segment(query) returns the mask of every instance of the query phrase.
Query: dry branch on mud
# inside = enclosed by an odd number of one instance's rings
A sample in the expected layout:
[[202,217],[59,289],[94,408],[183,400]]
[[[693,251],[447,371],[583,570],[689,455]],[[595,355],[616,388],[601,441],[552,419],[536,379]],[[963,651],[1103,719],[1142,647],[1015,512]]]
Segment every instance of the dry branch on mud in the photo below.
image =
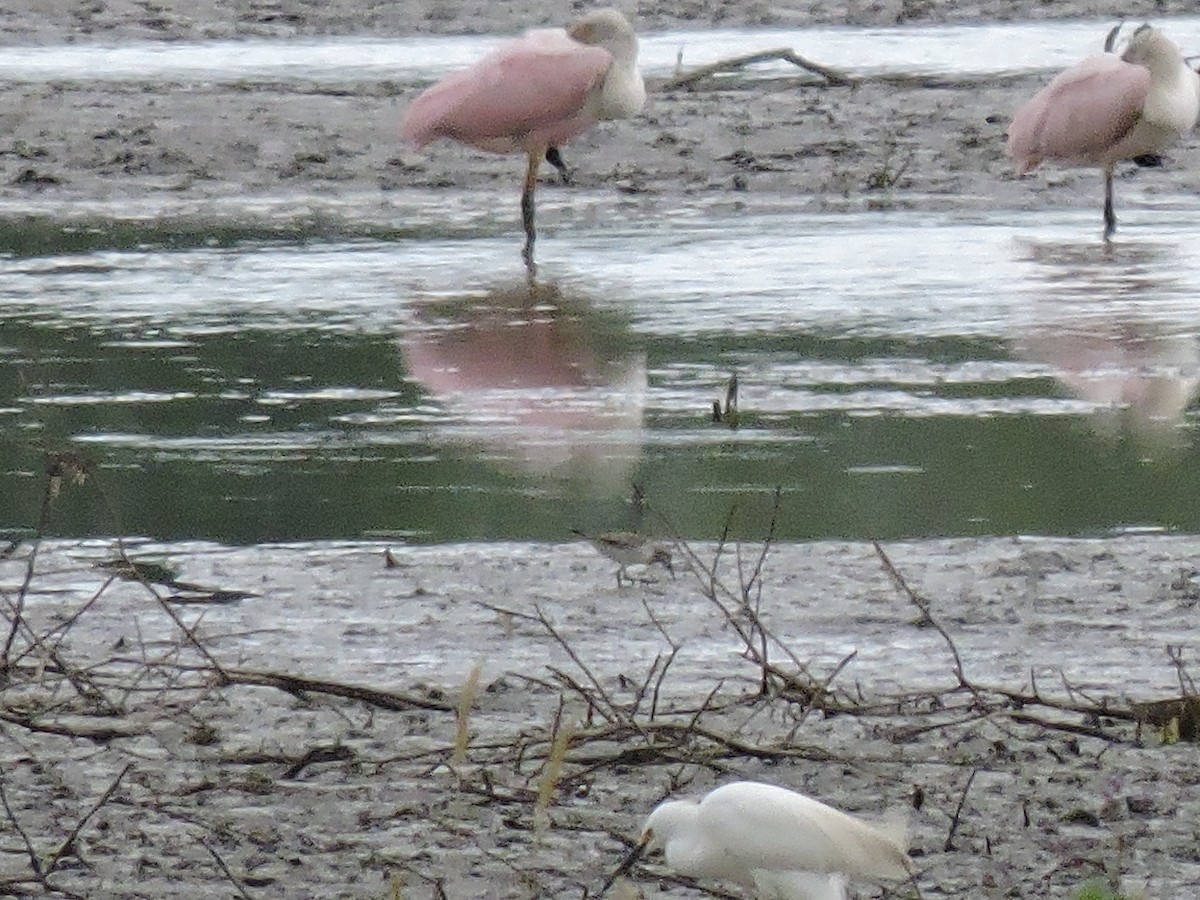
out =
[[808,59],[796,53],[790,47],[761,51],[757,51],[716,61],[686,72],[679,72],[664,84],[664,88],[669,89],[691,87],[703,80],[719,74],[726,74],[742,70],[748,66],[775,61],[786,62],[823,78],[827,84],[838,86],[850,85],[854,82],[850,77],[839,71]]

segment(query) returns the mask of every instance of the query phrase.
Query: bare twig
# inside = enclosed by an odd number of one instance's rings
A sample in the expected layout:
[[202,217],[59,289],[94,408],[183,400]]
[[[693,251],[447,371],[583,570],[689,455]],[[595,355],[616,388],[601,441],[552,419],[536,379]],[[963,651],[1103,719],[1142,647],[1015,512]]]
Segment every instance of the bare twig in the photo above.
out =
[[45,879],[49,878],[65,855],[74,848],[75,843],[80,833],[91,817],[107,803],[119,786],[126,773],[132,768],[133,763],[128,763],[117,775],[100,797],[76,824],[57,850],[46,863],[43,869]]
[[535,619],[567,654],[573,663],[577,666],[587,679],[598,696],[603,702],[603,707],[600,712],[614,722],[627,717],[623,717],[618,706],[609,695],[597,677],[578,655],[572,646],[558,631],[539,606],[535,604]]
[[224,860],[214,847],[207,841],[201,839],[200,843],[204,848],[211,855],[218,867],[223,873],[232,885],[239,896],[248,900],[252,900],[252,896],[246,889],[241,880],[236,877]]
[[29,836],[16,816],[9,803],[4,787],[3,773],[0,771],[0,803],[3,807],[7,819],[22,840],[33,872],[39,881],[44,882],[45,876],[40,858]]
[[962,791],[959,801],[952,818],[950,828],[943,846],[944,852],[952,852],[955,848],[953,842],[954,837],[958,829],[961,820],[961,816],[969,791],[976,776],[978,769],[973,768]]
[[1179,645],[1167,645],[1165,650],[1171,665],[1175,669],[1181,693],[1186,696],[1193,696],[1197,694],[1196,684],[1188,672],[1183,657],[1183,647]]
[[885,570],[894,584],[922,614],[921,623],[933,628],[941,637],[952,655],[955,676],[960,686],[970,687],[965,675],[962,660],[956,645],[947,631],[931,614],[929,602],[915,592],[892,562],[878,541],[872,540],[872,545]]
[[71,473],[78,471],[79,475],[72,474],[71,481],[78,483],[89,469],[90,464],[82,461],[82,457],[76,458],[74,454],[48,454],[46,456],[46,478],[34,537],[27,560],[22,582],[17,592],[10,628],[0,655],[0,676],[5,676],[10,668],[10,656],[15,639],[23,624],[23,613],[26,600],[36,569],[36,565],[42,537],[45,533],[54,501],[58,495],[63,475],[69,466]]
[[20,727],[32,732],[85,739],[98,743],[106,743],[115,739],[132,737],[145,734],[147,730],[145,726],[106,724],[95,724],[85,721],[80,721],[69,723],[40,721],[32,715],[4,709],[0,714],[0,720]]
[[786,62],[824,78],[828,84],[842,86],[853,84],[852,78],[837,70],[820,64],[799,55],[789,48],[781,48],[772,50],[758,51],[740,56],[723,59],[697,68],[689,72],[679,74],[666,83],[665,87],[669,89],[684,87],[689,87],[702,80],[717,74],[739,71],[750,65],[776,61]]

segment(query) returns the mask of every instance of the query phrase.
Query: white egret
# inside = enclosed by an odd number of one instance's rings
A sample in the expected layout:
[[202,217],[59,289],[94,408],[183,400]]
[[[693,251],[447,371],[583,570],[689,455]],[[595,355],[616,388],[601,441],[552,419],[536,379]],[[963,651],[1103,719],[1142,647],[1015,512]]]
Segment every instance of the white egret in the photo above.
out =
[[644,854],[662,849],[669,867],[683,875],[729,881],[753,890],[761,900],[845,900],[847,876],[878,880],[911,880],[914,870],[901,836],[865,823],[805,795],[780,787],[754,782],[735,782],[717,788],[701,799],[667,801],[657,806],[646,820],[639,842],[602,888],[602,894]]

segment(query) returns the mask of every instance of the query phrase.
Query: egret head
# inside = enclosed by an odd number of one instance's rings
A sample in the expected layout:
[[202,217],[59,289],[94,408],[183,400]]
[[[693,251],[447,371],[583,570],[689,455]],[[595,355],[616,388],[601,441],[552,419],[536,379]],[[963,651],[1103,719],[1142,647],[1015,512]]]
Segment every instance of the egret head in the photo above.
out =
[[603,896],[616,880],[625,874],[646,854],[665,849],[667,843],[690,821],[694,821],[698,811],[698,804],[693,800],[666,801],[654,809],[645,822],[639,839],[615,871],[611,874],[602,887],[599,896]]
[[651,812],[644,825],[640,843],[645,845],[643,852],[647,853],[665,849],[668,843],[680,836],[696,822],[699,812],[699,803],[693,799],[667,801],[660,804]]

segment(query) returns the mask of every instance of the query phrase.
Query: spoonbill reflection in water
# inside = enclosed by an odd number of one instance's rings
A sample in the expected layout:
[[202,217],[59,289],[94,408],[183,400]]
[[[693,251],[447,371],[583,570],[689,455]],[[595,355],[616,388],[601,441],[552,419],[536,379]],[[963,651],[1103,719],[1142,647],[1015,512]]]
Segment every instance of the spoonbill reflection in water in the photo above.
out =
[[1112,181],[1116,162],[1165,152],[1195,125],[1200,111],[1200,76],[1186,65],[1176,45],[1149,24],[1137,28],[1120,55],[1109,52],[1093,55],[1061,73],[1016,112],[1009,129],[1008,152],[1020,177],[1050,159],[1071,166],[1102,166],[1105,175],[1104,240],[1109,242],[1116,229]]
[[605,9],[586,14],[568,28],[535,30],[504,44],[470,68],[447,77],[424,92],[410,106],[401,125],[401,135],[419,148],[443,136],[494,154],[526,153],[527,165],[521,203],[523,225],[526,236],[523,257],[528,270],[534,271],[534,194],[539,166],[544,157],[566,176],[557,147],[601,121],[633,117],[645,102],[644,82],[636,66],[637,40],[629,21],[617,10]]
[[668,865],[679,874],[730,881],[753,889],[763,900],[845,900],[847,877],[905,880],[913,877],[913,867],[899,836],[867,824],[814,799],[782,787],[753,782],[735,782],[715,789],[700,800],[675,800],[662,803],[652,811],[632,852],[603,886],[605,891],[645,853],[662,849]]
[[404,361],[412,381],[440,407],[434,432],[436,443],[462,447],[468,455],[512,475],[544,481],[571,481],[602,497],[624,489],[641,459],[647,386],[646,357],[622,316],[598,308],[584,291],[523,282],[517,285],[446,295],[412,304],[413,315],[402,342]]

